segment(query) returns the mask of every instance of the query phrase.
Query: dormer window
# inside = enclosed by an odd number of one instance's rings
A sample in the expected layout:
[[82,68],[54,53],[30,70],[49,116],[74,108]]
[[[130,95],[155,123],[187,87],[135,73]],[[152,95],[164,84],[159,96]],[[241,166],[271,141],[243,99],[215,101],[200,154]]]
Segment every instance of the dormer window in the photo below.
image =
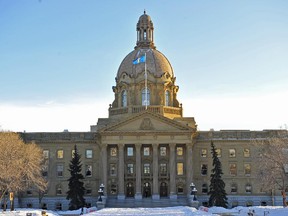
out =
[[165,92],[165,106],[170,106],[170,93],[167,89]]
[[150,105],[150,91],[148,88],[146,92],[146,89],[143,89],[142,92],[142,106],[146,106]]
[[124,89],[121,93],[121,105],[122,107],[126,107],[127,105],[127,91],[125,90]]

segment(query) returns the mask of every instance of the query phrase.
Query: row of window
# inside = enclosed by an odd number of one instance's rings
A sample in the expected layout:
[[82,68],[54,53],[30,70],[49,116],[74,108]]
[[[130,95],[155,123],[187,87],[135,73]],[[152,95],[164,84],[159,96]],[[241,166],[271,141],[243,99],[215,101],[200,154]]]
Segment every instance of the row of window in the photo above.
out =
[[[56,152],[56,158],[59,159],[63,159],[64,157],[64,150],[62,149],[58,149]],[[87,149],[86,151],[85,149],[85,158],[90,159],[94,158],[93,157],[93,151],[91,149]],[[43,150],[43,156],[45,159],[49,159],[49,150]],[[71,156],[73,159],[75,151],[74,148],[71,152]]]
[[[236,149],[234,148],[232,148],[228,150],[228,156],[231,158],[235,158],[236,156]],[[250,157],[250,149],[246,148],[244,148],[243,151],[243,156],[247,158]],[[208,152],[206,148],[205,149],[201,149],[201,154],[200,152],[201,157],[206,158],[208,156]],[[216,148],[217,155],[218,157],[222,157],[222,150],[220,148]]]
[[[162,176],[166,176],[168,172],[167,171],[167,163],[160,163],[159,166],[159,174]],[[110,176],[116,176],[117,174],[117,164],[115,163],[110,163],[109,166],[109,172]],[[56,169],[57,169],[56,174],[57,177],[63,177],[64,175],[64,165],[62,164],[57,164]],[[176,168],[177,175],[183,175],[184,173],[184,165],[182,162],[178,162]],[[128,163],[127,166],[127,174],[130,175],[134,174],[135,172],[135,167],[133,163]],[[143,174],[151,174],[151,165],[148,163],[144,163],[143,166]],[[92,177],[92,165],[86,165],[85,168],[85,177]],[[43,176],[47,176],[48,174],[48,170],[44,170],[43,175]]]
[[[231,187],[230,191],[233,195],[234,194],[238,193],[238,187],[236,183],[232,183],[230,189]],[[252,193],[252,185],[249,183],[248,182],[245,186],[245,192],[248,193]],[[207,183],[203,183],[202,186],[202,192],[203,194],[207,194],[208,192],[208,185]]]
[[[232,176],[236,176],[237,174],[237,164],[235,163],[230,163],[229,166],[229,174]],[[246,176],[250,176],[251,174],[251,164],[249,163],[245,163],[244,166],[244,175]],[[208,164],[204,163],[206,164],[201,164],[201,174],[202,176],[206,176],[208,173]]]
[[[143,156],[151,156],[152,152],[152,151],[151,147],[143,147]],[[56,158],[59,159],[63,159],[64,157],[64,150],[62,149],[58,149],[56,152]],[[92,159],[93,157],[93,150],[89,149],[85,150],[85,158],[88,159]],[[110,156],[115,157],[118,155],[117,147],[111,147],[110,150]],[[127,147],[127,156],[134,156],[134,147]],[[167,156],[167,147],[160,147],[160,156]],[[176,150],[178,156],[183,156],[183,151],[184,153],[183,147],[177,147]],[[49,159],[49,150],[43,150],[43,156],[45,159]],[[71,157],[73,157],[74,153],[74,148],[71,152]]]
[[[142,102],[142,106],[150,105],[150,90],[147,88],[146,88],[142,90],[141,94]],[[122,107],[126,107],[127,105],[127,90],[123,90],[121,93],[121,105]],[[165,93],[165,106],[170,106],[170,91],[166,90]]]
[[[151,147],[143,147],[143,156],[151,156],[152,152],[152,151]],[[159,155],[161,156],[167,156],[168,150],[168,148],[164,146],[160,147]],[[111,147],[110,150],[110,156],[112,157],[116,157],[118,155],[117,151],[117,147]],[[127,147],[126,152],[127,152],[127,156],[134,156],[134,147]],[[183,147],[176,147],[176,150],[177,156],[183,156],[184,152],[184,151]]]

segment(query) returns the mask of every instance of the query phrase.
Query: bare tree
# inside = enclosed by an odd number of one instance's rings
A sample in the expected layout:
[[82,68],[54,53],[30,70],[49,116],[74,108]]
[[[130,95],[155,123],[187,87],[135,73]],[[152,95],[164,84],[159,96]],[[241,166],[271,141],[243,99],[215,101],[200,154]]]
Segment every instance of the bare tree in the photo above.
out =
[[41,148],[35,144],[25,144],[19,135],[19,134],[11,132],[0,132],[0,192],[2,195],[1,200],[4,194],[8,192],[19,192],[27,190],[29,188],[35,188],[42,191],[45,191],[47,183],[46,182],[42,175],[42,166],[43,155]]
[[278,132],[277,136],[259,140],[254,140],[253,142],[257,147],[259,149],[258,156],[255,160],[255,164],[259,164],[258,169],[257,176],[259,180],[260,180],[262,184],[262,188],[271,191],[280,190],[282,195],[283,201],[283,206],[287,206],[286,199],[286,193],[288,186],[288,130],[282,130]]

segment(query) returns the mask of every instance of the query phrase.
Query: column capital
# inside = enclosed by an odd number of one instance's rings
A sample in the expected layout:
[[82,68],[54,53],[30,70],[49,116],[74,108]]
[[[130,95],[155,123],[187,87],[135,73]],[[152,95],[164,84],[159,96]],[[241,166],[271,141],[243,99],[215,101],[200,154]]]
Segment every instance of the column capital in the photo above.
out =
[[170,149],[171,149],[175,150],[176,144],[177,143],[169,143],[169,145]]
[[156,148],[160,147],[159,146],[159,144],[157,143],[153,143],[152,145],[153,149]]

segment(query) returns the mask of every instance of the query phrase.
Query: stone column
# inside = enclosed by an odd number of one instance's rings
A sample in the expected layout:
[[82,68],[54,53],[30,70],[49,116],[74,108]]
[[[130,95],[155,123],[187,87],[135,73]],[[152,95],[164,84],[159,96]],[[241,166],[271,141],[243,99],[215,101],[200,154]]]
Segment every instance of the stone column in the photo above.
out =
[[159,174],[158,169],[159,171],[158,164],[158,147],[159,145],[157,144],[153,144],[153,190],[152,199],[160,199],[159,191],[158,176],[158,172]]
[[125,168],[124,159],[124,144],[118,144],[118,149],[119,155],[118,153],[119,158],[118,169],[118,193],[117,198],[123,200],[125,199],[124,184],[124,172]]
[[142,199],[141,186],[141,169],[142,171],[141,166],[141,144],[137,144],[135,145],[136,151],[136,188],[135,199]]
[[[106,198],[107,194],[107,144],[102,144],[101,149],[101,155],[102,171],[102,176],[100,176],[100,180],[99,185],[102,183],[103,183],[105,187],[104,190],[104,195]],[[100,188],[97,188],[97,192],[98,190]]]
[[187,195],[189,198],[190,194],[190,185],[193,181],[193,176],[192,159],[192,143],[188,143],[187,145],[186,143],[186,187]]
[[176,176],[176,167],[175,152],[175,148],[176,144],[175,143],[171,143],[170,145],[169,143],[170,151],[170,164],[169,162],[170,170],[170,199],[177,199],[176,188],[176,180],[175,182]]

